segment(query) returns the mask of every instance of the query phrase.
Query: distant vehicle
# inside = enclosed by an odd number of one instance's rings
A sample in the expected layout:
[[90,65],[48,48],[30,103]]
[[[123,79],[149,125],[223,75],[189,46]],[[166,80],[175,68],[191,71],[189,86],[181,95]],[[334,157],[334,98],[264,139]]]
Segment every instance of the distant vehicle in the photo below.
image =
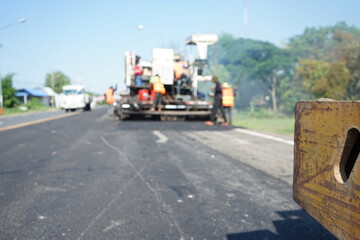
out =
[[86,93],[85,88],[84,86],[80,85],[67,85],[63,87],[63,91],[60,95],[60,108],[65,110],[66,112],[71,111],[75,111],[78,109],[82,109],[85,111],[90,111],[91,109],[91,97]]
[[[162,120],[182,120],[191,117],[197,117],[208,118],[211,112],[212,105],[210,101],[206,101],[203,94],[198,91],[198,82],[211,80],[211,76],[203,76],[204,70],[207,66],[207,46],[216,43],[218,39],[217,35],[197,34],[193,34],[187,41],[187,45],[197,45],[199,53],[199,58],[191,62],[184,59],[174,53],[173,49],[154,48],[152,52],[152,62],[141,61],[139,64],[143,70],[141,86],[135,84],[135,69],[136,61],[139,57],[133,52],[125,52],[125,84],[128,90],[120,93],[122,98],[118,103],[114,113],[118,116],[120,120],[135,116],[143,116],[147,117],[158,116]],[[158,111],[152,110],[155,93],[152,91],[151,76],[159,75],[162,82],[166,90],[166,94],[162,98],[162,110]],[[174,79],[174,67],[176,61],[187,62],[186,73],[188,77],[188,81],[182,83],[181,86],[176,86]]]

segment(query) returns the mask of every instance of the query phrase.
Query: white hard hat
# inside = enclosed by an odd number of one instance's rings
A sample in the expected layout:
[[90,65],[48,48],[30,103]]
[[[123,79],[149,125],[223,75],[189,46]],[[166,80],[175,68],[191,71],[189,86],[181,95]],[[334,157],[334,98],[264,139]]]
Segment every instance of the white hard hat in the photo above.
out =
[[232,86],[226,82],[225,81],[222,85],[223,88],[229,88]]

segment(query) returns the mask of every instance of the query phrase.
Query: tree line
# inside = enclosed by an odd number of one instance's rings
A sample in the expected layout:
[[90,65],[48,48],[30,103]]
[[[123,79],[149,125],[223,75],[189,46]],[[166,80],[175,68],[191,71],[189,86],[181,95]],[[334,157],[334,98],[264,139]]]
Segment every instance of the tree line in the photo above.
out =
[[[16,107],[19,103],[19,102],[15,95],[16,94],[16,90],[13,86],[13,79],[15,74],[14,73],[10,73],[5,76],[1,79],[2,84],[3,102],[3,106],[6,107],[11,108]],[[62,86],[71,84],[71,79],[66,75],[60,71],[56,71],[56,72],[46,74],[45,79],[45,84],[44,82],[45,87],[49,87],[53,89],[55,93],[61,93],[62,91]]]
[[292,113],[297,100],[313,100],[317,98],[329,98],[337,100],[347,100],[360,99],[360,32],[358,28],[349,26],[342,22],[330,27],[308,28],[301,34],[290,38],[287,43],[280,47],[268,42],[241,38],[235,38],[229,34],[222,34],[217,44],[210,47],[209,60],[213,74],[218,76],[222,82],[228,82],[238,87],[238,93],[236,107],[245,109],[253,106],[268,107],[274,112]]

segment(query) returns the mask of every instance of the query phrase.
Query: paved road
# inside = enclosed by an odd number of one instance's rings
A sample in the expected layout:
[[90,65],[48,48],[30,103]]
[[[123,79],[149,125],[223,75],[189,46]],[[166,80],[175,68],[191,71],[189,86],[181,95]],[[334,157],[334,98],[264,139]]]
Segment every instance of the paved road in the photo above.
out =
[[291,139],[269,138],[230,127],[208,127],[199,122],[120,121],[106,115],[106,108],[69,116],[64,118],[0,132],[0,239],[187,239],[248,239],[252,240],[299,239],[335,239],[293,202],[291,193],[292,151]]
[[54,118],[59,117],[64,115],[64,111],[57,110],[59,111],[51,111],[34,113],[20,114],[5,116],[0,116],[0,130],[6,128],[10,127],[24,124],[29,122],[33,122],[40,121],[44,119]]

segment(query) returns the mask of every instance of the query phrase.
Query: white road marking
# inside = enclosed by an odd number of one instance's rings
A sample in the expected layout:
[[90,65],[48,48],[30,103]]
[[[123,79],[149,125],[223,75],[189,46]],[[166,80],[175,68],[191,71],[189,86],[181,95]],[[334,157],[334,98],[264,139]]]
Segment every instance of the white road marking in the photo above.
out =
[[270,136],[272,135],[267,135],[262,133],[254,132],[249,130],[236,128],[235,131],[237,131],[246,134],[254,136],[260,137],[271,140],[276,141],[287,144],[292,145],[294,145],[294,141],[290,140],[283,139],[278,137]]
[[106,232],[110,230],[115,227],[120,226],[122,225],[122,221],[115,221],[111,220],[111,225],[107,227],[102,231],[105,232]]
[[[229,141],[237,142],[237,144],[249,144],[249,142],[245,140],[237,138],[233,138]],[[222,139],[223,137],[222,133],[223,134],[224,133],[219,132],[215,132],[213,133],[219,135],[219,138]]]
[[45,187],[41,187],[42,189],[40,190],[47,192],[66,192],[67,190],[63,188],[49,187],[43,186]]
[[166,143],[168,141],[168,137],[167,137],[160,132],[161,131],[155,130],[154,129],[153,134],[159,138],[159,139],[156,140],[157,143]]

